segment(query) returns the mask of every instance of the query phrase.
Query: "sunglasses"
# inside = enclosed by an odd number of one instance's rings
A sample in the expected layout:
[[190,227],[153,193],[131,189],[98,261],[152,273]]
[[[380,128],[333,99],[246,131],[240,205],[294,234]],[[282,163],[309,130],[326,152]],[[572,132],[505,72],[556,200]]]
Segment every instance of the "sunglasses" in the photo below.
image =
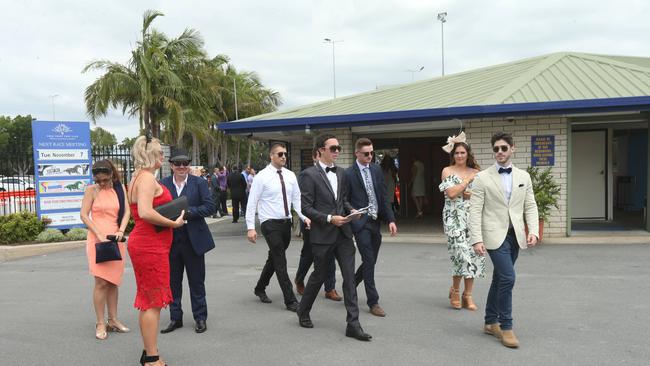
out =
[[279,158],[288,157],[288,153],[286,152],[277,152],[276,154]]
[[507,152],[509,150],[509,146],[507,145],[501,145],[499,146],[494,146],[493,149],[494,153],[498,153],[499,151],[500,148],[502,152]]
[[343,149],[342,148],[340,145],[333,145],[329,147],[329,151],[332,153],[339,152]]
[[177,167],[184,166],[182,167],[186,167],[190,165],[190,162],[186,161],[176,161],[172,162],[172,164]]
[[374,156],[375,154],[375,152],[373,151],[369,151],[371,152],[358,152],[364,155],[365,157]]

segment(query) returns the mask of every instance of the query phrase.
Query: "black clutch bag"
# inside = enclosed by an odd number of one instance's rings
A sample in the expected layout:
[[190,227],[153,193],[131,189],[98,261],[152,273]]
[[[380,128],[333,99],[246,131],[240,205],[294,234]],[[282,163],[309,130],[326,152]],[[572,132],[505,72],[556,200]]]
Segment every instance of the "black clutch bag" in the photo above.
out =
[[[110,236],[108,241],[99,242],[95,244],[96,254],[96,263],[100,263],[108,261],[122,260],[122,258],[117,241],[116,241],[114,236]],[[125,240],[123,237],[121,241]]]
[[[155,207],[154,209],[161,215],[171,220],[176,220],[180,216],[182,211],[185,210],[187,213],[189,206],[188,201],[186,196],[181,196],[169,202]],[[160,231],[166,227],[156,226],[156,230]]]

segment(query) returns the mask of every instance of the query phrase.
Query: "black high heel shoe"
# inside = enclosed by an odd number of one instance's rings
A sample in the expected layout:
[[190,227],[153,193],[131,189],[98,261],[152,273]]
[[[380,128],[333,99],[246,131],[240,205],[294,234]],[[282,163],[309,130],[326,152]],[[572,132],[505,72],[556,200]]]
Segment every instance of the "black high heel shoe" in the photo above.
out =
[[[140,364],[143,366],[145,366],[146,363],[150,363],[159,361],[160,358],[159,355],[149,356],[146,355],[146,351],[144,349],[142,355],[140,359]],[[166,363],[165,366],[167,366]]]

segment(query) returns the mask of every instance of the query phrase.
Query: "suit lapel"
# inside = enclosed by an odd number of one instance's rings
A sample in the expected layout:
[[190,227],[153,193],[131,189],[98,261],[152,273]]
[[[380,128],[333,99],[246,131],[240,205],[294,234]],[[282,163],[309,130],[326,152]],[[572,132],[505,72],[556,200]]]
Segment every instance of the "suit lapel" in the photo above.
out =
[[356,161],[353,164],[353,168],[356,176],[358,180],[361,187],[365,187],[364,180],[364,178],[360,169]]
[[336,177],[337,175],[337,194],[335,198],[337,200],[341,198],[342,185],[343,172],[339,169],[341,168],[337,168]]
[[512,188],[510,203],[514,202],[518,199],[520,191],[523,192],[519,186],[519,185],[523,183],[520,170],[516,168],[513,165]]
[[489,173],[490,177],[492,180],[494,185],[503,201],[503,202],[507,202],[504,193],[503,188],[503,184],[501,180],[501,178],[497,170],[495,165],[492,165],[489,169]]
[[[317,164],[315,167],[316,171],[317,169],[317,174],[323,179],[325,184],[332,196],[335,201],[336,199],[335,195],[328,178],[327,177],[325,172],[320,165],[321,164]],[[337,176],[338,178],[338,173]]]

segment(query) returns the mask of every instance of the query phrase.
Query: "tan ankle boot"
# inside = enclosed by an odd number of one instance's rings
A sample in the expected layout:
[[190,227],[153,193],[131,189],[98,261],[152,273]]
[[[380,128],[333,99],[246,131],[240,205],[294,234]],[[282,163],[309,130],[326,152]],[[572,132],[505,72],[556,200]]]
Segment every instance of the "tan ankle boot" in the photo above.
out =
[[519,347],[519,342],[514,333],[513,330],[502,330],[502,336],[501,340],[503,345],[510,348],[515,348]]
[[462,307],[472,311],[476,311],[477,307],[472,298],[471,293],[467,293],[463,292],[462,297]]
[[495,336],[496,338],[501,339],[502,337],[502,332],[499,324],[497,323],[493,323],[495,324],[485,324],[484,327],[484,333]]
[[449,294],[450,304],[452,308],[456,309],[460,309],[462,308],[461,303],[461,301],[459,289],[455,289],[451,286]]

